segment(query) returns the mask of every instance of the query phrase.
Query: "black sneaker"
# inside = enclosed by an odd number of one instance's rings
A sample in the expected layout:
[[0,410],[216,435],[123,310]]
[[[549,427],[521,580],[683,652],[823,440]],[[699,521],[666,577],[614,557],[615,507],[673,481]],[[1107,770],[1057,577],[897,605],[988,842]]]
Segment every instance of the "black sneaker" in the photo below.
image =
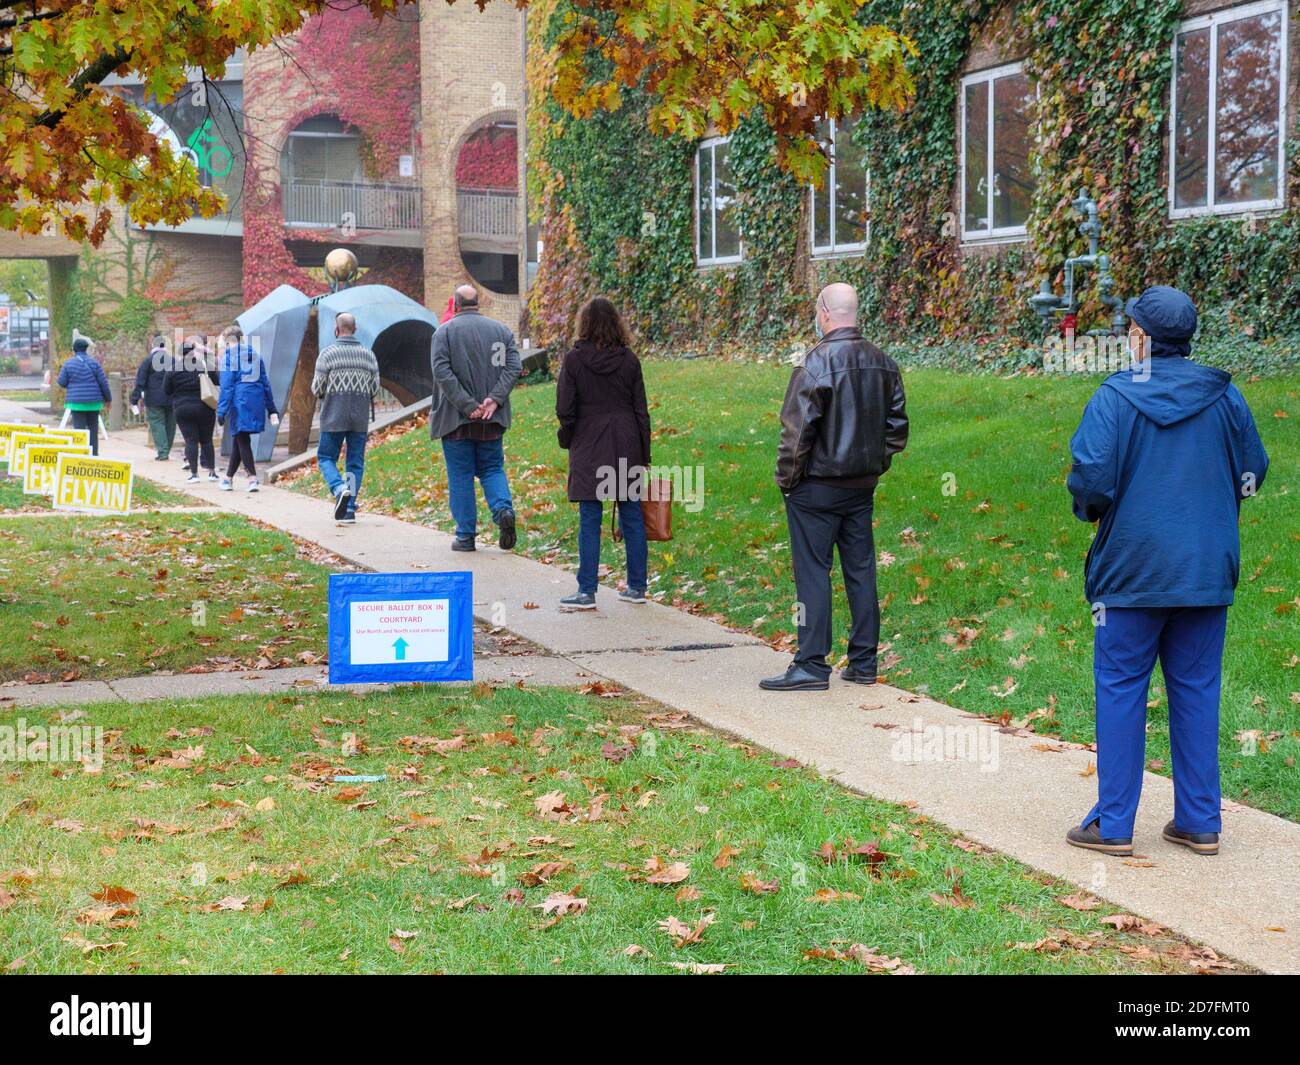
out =
[[355,513],[348,514],[346,513],[341,517],[336,517],[335,521],[337,526],[352,526],[356,524],[356,518]]
[[864,685],[871,685],[877,683],[877,677],[875,671],[869,672],[860,670],[852,665],[845,667],[841,674],[843,680],[853,683]]
[[1172,819],[1163,829],[1163,838],[1169,842],[1185,846],[1196,853],[1206,855],[1217,855],[1219,848],[1219,834],[1215,832],[1197,833],[1186,833],[1177,829]]
[[1127,857],[1133,854],[1132,838],[1103,838],[1100,833],[1099,820],[1095,820],[1088,825],[1071,828],[1067,834],[1067,842],[1072,846],[1101,852],[1110,855]]
[[625,589],[619,592],[618,599],[621,601],[634,604],[643,604],[647,601],[645,592],[644,590],[638,591],[630,589]]
[[579,592],[559,600],[561,609],[566,611],[581,610],[594,610],[596,606],[595,596],[592,594]]
[[772,691],[823,691],[829,689],[829,679],[799,665],[791,665],[783,675],[763,679],[759,683],[760,689]]
[[458,537],[453,540],[451,547],[452,551],[468,552],[472,552],[476,550],[475,540],[472,538],[460,538]]
[[499,541],[500,550],[512,550],[517,542],[516,519],[513,510],[509,508],[504,508],[493,517],[500,530]]
[[348,504],[352,494],[346,487],[342,487],[336,496],[334,511],[334,517],[336,521],[340,521],[347,515],[348,509]]

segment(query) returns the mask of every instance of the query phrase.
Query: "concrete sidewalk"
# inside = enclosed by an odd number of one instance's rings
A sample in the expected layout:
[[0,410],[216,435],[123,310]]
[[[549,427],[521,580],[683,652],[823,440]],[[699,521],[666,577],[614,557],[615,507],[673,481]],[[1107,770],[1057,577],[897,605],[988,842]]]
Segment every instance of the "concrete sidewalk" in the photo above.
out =
[[[231,670],[200,673],[158,673],[109,681],[93,680],[39,684],[0,685],[0,708],[57,707],[106,702],[134,703],[170,699],[195,699],[215,695],[245,695],[323,689],[328,687],[328,669],[322,665],[262,670]],[[595,675],[566,659],[554,656],[519,654],[475,657],[475,680],[513,684],[522,680],[529,687],[582,685],[596,679]],[[386,689],[386,685],[340,685],[331,690],[373,691]]]
[[[952,707],[886,685],[864,688],[834,679],[830,692],[775,695],[758,691],[758,678],[783,671],[789,659],[751,636],[658,604],[628,606],[603,589],[596,612],[560,613],[556,601],[575,587],[572,574],[493,548],[453,555],[447,534],[363,511],[355,528],[337,528],[328,503],[271,486],[254,495],[218,492],[215,485],[185,486],[178,464],[155,463],[140,434],[119,433],[105,446],[105,454],[135,458],[137,473],[319,544],[350,562],[379,571],[472,570],[476,615],[526,638],[579,668],[632,688],[713,726],[805,763],[849,787],[905,804],[977,841],[1266,971],[1300,973],[1300,825],[1247,807],[1225,804],[1223,849],[1217,858],[1204,858],[1162,841],[1161,829],[1172,813],[1172,782],[1147,773],[1135,842],[1143,858],[1113,860],[1068,847],[1062,837],[1096,798],[1092,753],[996,727]],[[979,757],[930,754],[944,740],[961,742]]]

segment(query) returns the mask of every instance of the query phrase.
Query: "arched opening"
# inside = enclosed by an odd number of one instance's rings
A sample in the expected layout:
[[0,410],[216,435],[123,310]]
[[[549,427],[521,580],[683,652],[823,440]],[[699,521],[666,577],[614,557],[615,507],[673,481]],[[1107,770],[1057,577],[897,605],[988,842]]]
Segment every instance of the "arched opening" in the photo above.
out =
[[458,155],[455,173],[460,253],[467,270],[476,281],[491,291],[503,294],[519,294],[519,249],[517,124],[514,120],[496,119],[479,126],[463,142]]
[[432,394],[433,380],[430,359],[431,338],[435,329],[430,323],[413,319],[397,322],[385,329],[375,338],[372,349],[378,363],[382,386],[407,406]]

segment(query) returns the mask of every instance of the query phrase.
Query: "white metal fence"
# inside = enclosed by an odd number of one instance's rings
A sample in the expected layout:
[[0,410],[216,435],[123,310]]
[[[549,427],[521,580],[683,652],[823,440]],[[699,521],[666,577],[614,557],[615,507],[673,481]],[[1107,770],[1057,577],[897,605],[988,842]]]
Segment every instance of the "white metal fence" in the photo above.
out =
[[512,237],[518,234],[518,198],[516,192],[487,189],[457,188],[457,200],[460,235],[468,237]]
[[357,229],[408,230],[420,229],[421,223],[421,202],[419,186],[383,183],[354,183],[301,178],[293,178],[283,184],[285,223],[290,225],[346,227],[350,224]]

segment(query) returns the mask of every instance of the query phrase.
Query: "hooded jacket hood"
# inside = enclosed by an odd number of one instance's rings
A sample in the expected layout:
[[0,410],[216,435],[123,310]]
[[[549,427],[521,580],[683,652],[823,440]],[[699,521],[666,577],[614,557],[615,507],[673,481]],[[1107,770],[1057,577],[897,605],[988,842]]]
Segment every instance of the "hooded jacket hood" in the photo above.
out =
[[616,372],[625,362],[629,357],[636,358],[625,347],[618,347],[610,349],[600,348],[587,341],[580,341],[575,346],[581,348],[584,360],[593,373],[606,375]]
[[1141,364],[1141,372],[1123,371],[1113,374],[1103,382],[1103,387],[1113,389],[1141,413],[1162,428],[1178,423],[1197,414],[1217,401],[1228,388],[1232,376],[1220,369],[1204,366],[1183,358],[1152,358]]

